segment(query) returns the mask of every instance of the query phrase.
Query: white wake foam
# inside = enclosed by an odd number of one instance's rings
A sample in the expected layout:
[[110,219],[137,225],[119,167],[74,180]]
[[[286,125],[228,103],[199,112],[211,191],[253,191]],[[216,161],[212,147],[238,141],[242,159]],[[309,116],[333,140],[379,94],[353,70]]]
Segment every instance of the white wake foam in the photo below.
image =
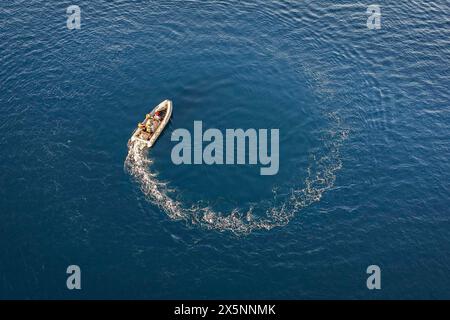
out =
[[[286,225],[290,220],[304,208],[320,200],[324,193],[334,186],[337,171],[341,169],[342,163],[340,156],[340,149],[348,134],[348,130],[341,127],[340,120],[336,114],[329,114],[330,118],[334,123],[334,129],[323,138],[324,150],[321,154],[312,154],[307,177],[300,186],[291,186],[288,194],[281,203],[275,190],[273,198],[252,206],[248,209],[236,208],[225,214],[214,210],[207,204],[201,204],[187,205],[178,200],[174,199],[173,194],[166,183],[159,180],[156,174],[151,171],[152,161],[146,148],[138,141],[129,144],[128,154],[125,163],[125,168],[136,180],[140,185],[141,189],[151,202],[158,206],[173,220],[182,220],[192,225],[197,225],[204,228],[222,231],[230,231],[236,234],[247,234],[253,231],[263,229],[268,230]],[[266,213],[262,216],[253,214],[255,209],[261,209]]]

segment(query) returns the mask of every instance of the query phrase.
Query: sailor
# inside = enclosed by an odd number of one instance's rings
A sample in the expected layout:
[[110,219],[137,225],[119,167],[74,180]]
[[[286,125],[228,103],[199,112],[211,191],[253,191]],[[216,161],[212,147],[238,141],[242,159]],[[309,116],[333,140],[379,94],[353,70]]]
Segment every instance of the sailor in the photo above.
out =
[[144,124],[139,122],[138,124],[138,128],[145,131],[145,129],[146,129]]
[[157,111],[155,114],[155,120],[159,121],[161,119],[161,115],[160,111]]
[[146,128],[147,132],[152,133],[154,132],[153,128],[152,121],[148,120],[146,124]]

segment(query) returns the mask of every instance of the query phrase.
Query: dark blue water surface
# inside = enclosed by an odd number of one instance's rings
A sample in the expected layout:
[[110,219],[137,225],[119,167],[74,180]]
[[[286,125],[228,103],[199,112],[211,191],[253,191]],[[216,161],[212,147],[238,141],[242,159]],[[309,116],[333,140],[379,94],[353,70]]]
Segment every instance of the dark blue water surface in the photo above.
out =
[[[450,298],[450,93],[450,26],[448,1],[378,1],[382,11],[381,30],[370,30],[366,27],[368,2],[342,1],[124,1],[13,1],[0,4],[0,298],[424,298]],[[259,166],[175,166],[171,161],[171,133],[178,128],[193,129],[193,120],[202,120],[205,128],[280,128],[280,172],[274,176],[259,176]],[[124,169],[129,136],[144,115],[165,98],[174,102],[173,119],[146,159],[153,164],[139,167],[153,179],[146,181]],[[366,268],[374,263],[382,269],[382,290],[371,291],[366,288]],[[66,268],[73,263],[82,269],[82,291],[66,289]],[[66,29],[66,8],[73,3],[82,7],[81,30]],[[153,186],[165,182],[164,201],[156,201]],[[216,219],[214,223],[205,222],[205,207]],[[168,206],[173,201],[180,205],[172,212]],[[246,219],[250,207],[256,220]]]

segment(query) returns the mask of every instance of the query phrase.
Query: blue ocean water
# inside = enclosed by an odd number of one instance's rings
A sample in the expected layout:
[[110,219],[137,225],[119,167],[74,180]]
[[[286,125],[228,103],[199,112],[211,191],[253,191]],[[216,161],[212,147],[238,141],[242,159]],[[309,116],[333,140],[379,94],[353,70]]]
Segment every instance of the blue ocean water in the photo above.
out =
[[[124,1],[13,1],[0,5],[0,298],[149,298],[153,299],[254,298],[274,299],[345,298],[450,298],[450,200],[449,87],[450,32],[447,1],[381,1],[381,29],[371,31],[366,27],[368,2],[340,1]],[[261,177],[258,166],[175,166],[170,160],[172,132],[178,128],[192,129],[194,120],[202,120],[205,128],[280,128],[280,170],[277,176]],[[134,170],[127,169],[127,143],[138,121],[164,98],[174,102],[173,119],[153,149]],[[66,268],[73,263],[82,269],[82,291],[66,289]],[[366,268],[374,263],[382,269],[382,290],[368,290]],[[72,4],[81,6],[81,30],[66,29],[66,8]],[[247,219],[250,208],[255,218]],[[213,224],[204,219],[213,216]]]

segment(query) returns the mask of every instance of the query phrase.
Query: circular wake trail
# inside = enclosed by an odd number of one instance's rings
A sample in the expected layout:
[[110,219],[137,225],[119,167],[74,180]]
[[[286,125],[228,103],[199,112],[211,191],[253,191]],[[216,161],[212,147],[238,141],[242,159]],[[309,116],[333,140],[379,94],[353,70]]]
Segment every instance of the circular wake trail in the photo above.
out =
[[[184,221],[188,224],[221,231],[229,231],[239,235],[248,234],[256,230],[268,230],[286,225],[296,214],[309,205],[320,200],[324,192],[333,187],[336,177],[336,172],[343,166],[339,154],[341,145],[348,135],[348,130],[340,128],[329,132],[323,139],[325,152],[311,155],[312,162],[308,170],[308,175],[301,186],[290,186],[288,194],[281,195],[283,201],[279,201],[280,195],[275,191],[273,198],[254,204],[247,209],[236,208],[227,213],[217,212],[206,204],[187,205],[173,198],[173,192],[165,182],[159,180],[157,174],[151,171],[153,161],[149,155],[148,148],[138,141],[128,143],[128,153],[125,163],[125,169],[140,185],[142,191],[150,201],[159,207],[173,220]],[[340,119],[333,113],[330,117],[336,122],[338,128],[340,127]],[[264,215],[258,217],[252,213],[257,209],[263,209]]]

